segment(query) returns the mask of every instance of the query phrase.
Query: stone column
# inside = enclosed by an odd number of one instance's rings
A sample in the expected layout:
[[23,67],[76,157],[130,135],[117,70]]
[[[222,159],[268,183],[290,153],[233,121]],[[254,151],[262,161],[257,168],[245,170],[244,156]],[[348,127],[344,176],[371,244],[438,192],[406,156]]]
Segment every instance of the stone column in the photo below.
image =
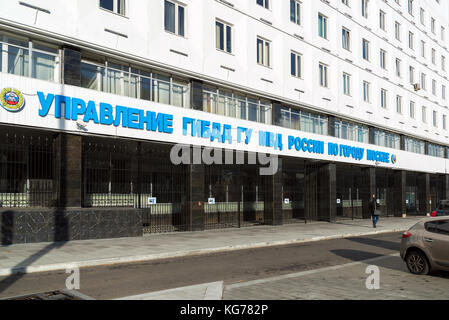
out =
[[81,208],[82,204],[82,137],[78,135],[60,133],[56,139],[56,173],[58,182],[58,186],[56,191],[58,194],[57,206],[61,208]]
[[283,213],[282,208],[283,200],[282,187],[283,181],[282,177],[283,173],[282,168],[282,159],[279,158],[278,171],[274,175],[265,177],[266,193],[264,203],[264,220],[265,224],[270,225],[283,225]]
[[77,49],[69,47],[64,47],[63,52],[63,66],[64,84],[76,86],[81,87],[81,52]]
[[337,180],[336,171],[336,164],[332,163],[323,166],[319,170],[319,174],[318,178],[319,188],[317,202],[318,200],[318,217],[322,220],[332,222],[336,221],[337,200],[336,191],[336,178]]
[[186,208],[188,215],[190,221],[186,221],[190,226],[190,231],[203,231],[205,226],[205,198],[204,194],[205,190],[205,168],[203,164],[192,164],[187,166],[187,193],[188,191],[187,200],[187,208]]
[[375,167],[371,167],[369,168],[364,169],[364,175],[365,175],[364,179],[366,186],[362,189],[364,193],[360,194],[363,201],[363,218],[367,219],[371,217],[371,215],[369,209],[369,202],[371,199],[373,194],[376,194],[376,169]]

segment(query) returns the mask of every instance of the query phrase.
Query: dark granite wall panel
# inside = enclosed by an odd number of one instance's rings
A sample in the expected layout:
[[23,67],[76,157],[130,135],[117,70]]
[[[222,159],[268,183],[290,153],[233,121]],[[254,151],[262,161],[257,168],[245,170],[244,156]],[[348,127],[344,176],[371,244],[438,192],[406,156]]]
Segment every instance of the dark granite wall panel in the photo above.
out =
[[109,210],[97,209],[82,209],[28,210],[13,209],[11,210],[5,210],[0,212],[0,245],[7,245],[23,243],[53,242],[79,240],[112,238],[127,237],[137,237],[142,236],[143,232],[142,227],[142,214],[140,210],[132,209],[113,209]]

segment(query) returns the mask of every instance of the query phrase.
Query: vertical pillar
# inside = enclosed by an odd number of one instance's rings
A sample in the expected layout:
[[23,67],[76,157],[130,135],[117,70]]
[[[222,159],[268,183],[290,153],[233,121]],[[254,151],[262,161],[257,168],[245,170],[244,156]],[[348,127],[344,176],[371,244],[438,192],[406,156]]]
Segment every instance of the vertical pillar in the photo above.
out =
[[56,140],[56,159],[58,159],[57,172],[59,184],[57,192],[59,193],[58,206],[61,208],[80,208],[82,205],[82,136],[60,133]]
[[396,200],[398,203],[398,210],[395,210],[395,216],[397,216],[401,217],[407,213],[406,194],[407,171],[400,171],[396,173],[395,186],[398,190],[397,194],[398,198]]
[[205,226],[205,201],[204,197],[205,187],[204,180],[205,182],[205,168],[203,164],[192,164],[187,166],[187,190],[188,194],[187,209],[188,216],[190,221],[186,221],[190,226],[190,231],[203,231]]
[[280,102],[273,101],[272,104],[272,122],[274,125],[281,126],[281,106],[282,106]]
[[419,214],[424,215],[431,212],[430,211],[430,174],[426,173],[418,175],[418,188],[419,210]]
[[329,116],[328,119],[328,135],[332,137],[334,137],[336,136],[335,123],[335,117],[333,116]]
[[369,202],[371,199],[373,194],[376,194],[376,168],[374,167],[370,167],[363,170],[364,176],[365,185],[362,189],[363,191],[361,195],[361,198],[363,202],[362,207],[363,205],[363,211],[362,215],[364,219],[370,218],[371,215],[369,209]]
[[265,224],[270,225],[283,225],[283,214],[282,207],[283,199],[282,188],[283,180],[282,178],[283,174],[282,163],[282,159],[278,158],[278,171],[273,175],[265,177],[266,185],[266,193],[264,201],[264,220]]
[[449,175],[445,175],[444,177],[445,185],[445,200],[449,200]]
[[337,200],[336,191],[337,191],[336,184],[336,164],[332,163],[320,167],[318,180],[319,184],[318,189],[318,214],[319,220],[322,220],[332,222],[336,221]]
[[197,110],[203,111],[203,84],[201,81],[193,80],[191,82],[191,105],[192,109]]
[[63,52],[63,66],[64,84],[72,85],[80,87],[81,85],[81,53],[79,49],[68,47],[64,47]]

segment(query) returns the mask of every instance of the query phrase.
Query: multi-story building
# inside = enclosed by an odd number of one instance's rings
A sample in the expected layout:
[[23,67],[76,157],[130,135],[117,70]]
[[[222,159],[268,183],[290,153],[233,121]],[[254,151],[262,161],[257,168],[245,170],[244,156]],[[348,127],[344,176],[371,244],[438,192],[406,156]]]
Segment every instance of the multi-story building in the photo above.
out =
[[[383,215],[426,214],[433,210],[439,200],[449,198],[449,143],[447,95],[448,79],[449,4],[445,1],[396,0],[392,1],[354,0],[202,0],[102,0],[96,1],[14,0],[4,2],[0,15],[0,83],[2,108],[0,112],[0,218],[2,243],[29,242],[141,235],[145,232],[163,232],[254,225],[369,217],[368,202],[372,193],[377,195]],[[260,176],[258,170],[263,164],[227,165],[198,163],[176,165],[170,159],[171,148],[178,143],[189,145],[191,149],[215,147],[247,153],[270,153],[279,157],[279,167],[274,175]]]

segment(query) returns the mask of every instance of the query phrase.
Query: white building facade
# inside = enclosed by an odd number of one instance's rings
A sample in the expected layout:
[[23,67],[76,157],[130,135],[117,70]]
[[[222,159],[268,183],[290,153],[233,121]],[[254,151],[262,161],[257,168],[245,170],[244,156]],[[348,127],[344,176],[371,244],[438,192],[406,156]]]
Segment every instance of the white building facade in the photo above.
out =
[[[0,199],[5,225],[2,237],[12,243],[138,235],[144,232],[164,232],[253,225],[369,217],[368,202],[372,194],[377,195],[383,215],[426,214],[436,209],[439,201],[449,197],[448,69],[449,5],[446,1],[397,0],[393,1],[355,0],[215,0],[193,1],[153,0],[45,1],[6,1],[0,14],[0,85],[3,107],[0,111],[1,150]],[[275,153],[280,159],[279,171],[271,177],[259,177],[256,165],[174,165],[169,162],[170,148],[177,143],[194,146],[214,147],[243,152]],[[17,226],[31,224],[20,220],[22,216],[44,232],[16,231]],[[96,217],[99,227],[95,231],[81,216]],[[56,220],[58,233],[49,227]]]

